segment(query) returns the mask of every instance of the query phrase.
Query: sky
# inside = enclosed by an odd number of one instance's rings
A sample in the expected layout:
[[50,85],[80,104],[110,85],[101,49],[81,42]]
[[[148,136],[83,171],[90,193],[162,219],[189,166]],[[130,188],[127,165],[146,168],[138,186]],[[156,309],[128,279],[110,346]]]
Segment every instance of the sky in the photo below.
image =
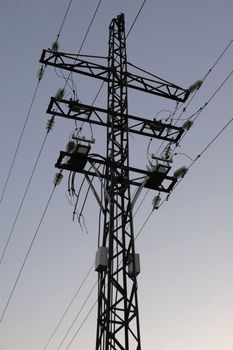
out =
[[[233,177],[232,140],[233,123],[231,123],[192,166],[186,175],[159,210],[153,212],[143,229],[140,230],[152,209],[153,190],[148,193],[134,218],[135,235],[139,234],[135,244],[141,260],[141,272],[138,278],[138,289],[142,350],[233,350],[233,273],[232,182]],[[98,206],[91,192],[84,209],[85,227],[72,218],[73,209],[66,196],[68,173],[64,172],[63,181],[55,190],[46,213],[42,216],[53,188],[53,177],[57,171],[54,167],[60,151],[64,149],[75,126],[74,122],[56,117],[53,130],[49,133],[12,233],[11,238],[0,267],[0,313],[2,314],[35,233],[36,237],[0,326],[0,350],[24,349],[43,350],[67,307],[90,269],[92,269],[64,319],[47,346],[48,350],[78,349],[93,350],[95,346],[96,322],[96,307],[91,311],[97,296],[96,288],[85,302],[96,281],[97,275],[92,266],[97,248],[98,224]],[[57,38],[69,1],[2,0],[0,6],[1,82],[0,86],[1,102],[0,155],[1,162],[0,195],[3,189],[27,115],[28,119],[7,186],[0,204],[0,255],[4,250],[46,133],[47,109],[50,99],[65,84],[60,72],[48,66],[40,83],[29,115],[30,104],[37,85],[37,72],[40,67],[39,59],[44,48],[48,49]],[[127,40],[127,53],[128,61],[166,80],[185,88],[206,75],[232,39],[232,25],[233,3],[229,0],[185,0],[147,0]],[[188,166],[205,148],[232,118],[232,77],[231,75],[204,109],[184,138],[176,151],[172,171],[181,166]],[[140,0],[102,0],[81,52],[82,54],[108,56],[108,27],[112,18],[124,12],[127,33],[144,1]],[[78,52],[97,5],[97,0],[73,0],[60,33],[59,42],[60,52]],[[209,73],[201,87],[182,115],[182,119],[187,119],[207,102],[232,71],[232,44]],[[175,107],[175,103],[152,95],[129,91],[129,113],[150,119],[158,115],[163,121]],[[74,76],[78,96],[82,103],[91,104],[100,85],[100,81],[80,76]],[[145,169],[148,164],[147,150],[148,139],[134,135],[130,138],[131,162]],[[93,131],[96,141],[92,151],[105,152],[105,129],[94,127]],[[105,85],[94,104],[105,109],[107,101]],[[149,153],[155,153],[160,145],[159,141],[150,143]],[[82,181],[82,175],[77,175],[75,183],[78,192]],[[83,128],[83,135],[90,137],[89,126]],[[81,205],[87,189],[86,184],[81,193]],[[65,339],[63,339],[77,315],[76,321]],[[145,190],[138,200],[138,206],[145,195]],[[182,105],[175,117],[184,109]],[[69,97],[70,90],[68,86],[66,92]]]

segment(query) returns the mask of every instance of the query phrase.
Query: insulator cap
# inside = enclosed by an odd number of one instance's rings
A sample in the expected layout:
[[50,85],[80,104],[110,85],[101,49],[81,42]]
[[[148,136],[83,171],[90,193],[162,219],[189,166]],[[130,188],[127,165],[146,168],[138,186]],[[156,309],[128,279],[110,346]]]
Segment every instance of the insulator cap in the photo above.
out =
[[62,172],[61,174],[60,172],[55,174],[53,182],[55,186],[59,185],[61,182],[63,178]]
[[161,201],[161,197],[158,195],[154,197],[152,201],[153,209],[154,210],[159,208],[159,205]]
[[186,120],[182,126],[182,128],[185,130],[189,130],[192,126],[193,124],[193,120],[192,122],[189,118],[189,120]]
[[47,125],[46,128],[48,132],[52,130],[54,126],[55,123],[54,118],[53,116],[52,118],[47,121]]
[[37,74],[38,80],[41,80],[43,78],[44,72],[44,68],[42,65],[40,69],[39,69]]
[[183,178],[187,172],[188,170],[188,168],[184,166],[181,167],[174,172],[174,176],[177,180],[179,178]]
[[203,83],[203,82],[202,80],[198,80],[192,84],[188,89],[189,93],[192,93],[200,88]]
[[172,151],[171,147],[169,146],[167,147],[166,147],[163,153],[162,157],[165,159],[169,159],[171,155]]
[[55,99],[59,101],[63,99],[61,98],[63,98],[65,93],[65,89],[63,88],[59,88],[57,91],[56,96],[55,94]]
[[52,45],[51,49],[53,52],[57,52],[59,48],[59,44],[57,40],[56,41],[52,43]]

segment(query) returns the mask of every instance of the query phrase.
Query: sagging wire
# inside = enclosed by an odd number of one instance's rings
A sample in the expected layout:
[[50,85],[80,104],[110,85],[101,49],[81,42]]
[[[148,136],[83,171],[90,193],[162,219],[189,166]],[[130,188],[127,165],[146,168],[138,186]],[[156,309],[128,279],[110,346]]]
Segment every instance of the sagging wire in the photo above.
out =
[[[193,87],[195,84],[195,83],[190,86],[189,88],[191,92],[194,92],[192,95],[192,96],[188,103],[186,104],[178,118],[175,119],[176,123],[175,124],[180,120],[190,119],[192,117],[196,114],[197,114],[196,118],[195,117],[194,122],[199,115],[206,106],[206,105],[203,106],[189,118],[181,119],[182,115],[187,111],[187,107],[189,106],[193,99],[196,95],[202,85],[208,76],[213,70],[226,52],[232,44],[233,42],[233,38],[228,44],[220,55],[214,63],[213,65],[204,76],[202,79],[197,81],[196,83],[195,90],[193,91]],[[176,115],[175,114],[177,111],[183,104],[178,107],[177,105],[172,115]],[[156,154],[159,152],[162,147],[162,146],[164,143],[164,141],[163,141],[159,148],[159,149]],[[221,88],[224,83],[228,80],[229,76],[228,76],[219,88]],[[210,100],[211,100],[219,90],[218,88],[215,94],[214,93]],[[230,75],[233,73],[231,72],[229,75]],[[139,68],[137,67],[135,66],[135,68]],[[182,139],[184,136],[183,134],[183,136]]]
[[[25,265],[34,243],[45,215],[50,203],[56,187],[61,181],[62,179],[61,171],[60,173],[56,174],[54,181],[54,186],[50,196],[47,202],[41,218],[38,225],[35,233],[31,242],[20,269],[15,282],[12,289],[6,304],[1,315],[0,322],[2,322],[17,285]],[[39,84],[42,78],[45,70],[41,68],[38,74],[38,81],[36,87],[29,109],[22,131],[19,140],[13,160],[7,178],[0,201],[2,201],[13,167],[18,151],[24,132],[33,104],[35,99]],[[38,161],[44,145],[46,139],[43,142],[42,147],[36,162],[35,166],[33,169],[33,173],[29,181],[29,184],[25,191],[27,192]],[[47,127],[47,131],[46,138],[48,134],[48,133],[52,128],[54,123],[54,119],[52,116],[51,121],[48,121]],[[67,14],[72,1],[71,0],[69,5],[58,36],[59,37],[61,31],[64,24],[65,20]],[[54,42],[53,48],[58,47]],[[10,237],[8,239],[7,246],[9,243]],[[21,201],[20,211],[22,206],[22,202]],[[23,202],[26,195],[24,195]],[[4,249],[4,255],[6,250]],[[17,217],[18,219],[18,214]],[[11,233],[12,234],[13,230]]]
[[57,36],[56,42],[58,42],[58,40],[62,31],[63,27],[67,17],[69,10],[73,0],[70,0],[70,1],[67,7],[64,17],[63,17],[61,25],[59,30]]
[[[74,183],[76,174],[75,172],[70,172],[68,179],[68,191],[67,189],[68,195],[66,192],[66,196],[69,202],[73,207],[74,205],[73,214],[73,221],[76,215],[79,225],[80,225],[82,232],[83,230],[83,226],[85,230],[88,235],[88,230],[86,224],[85,218],[83,214],[83,213],[86,203],[91,187],[89,186],[88,188],[83,202],[80,211],[77,209],[80,198],[81,192],[85,183],[86,178],[84,177],[79,188],[77,195],[76,192]],[[92,164],[87,171],[90,171],[93,166]],[[90,181],[92,183],[94,179],[93,175]],[[96,168],[99,169],[100,165]],[[73,198],[76,197],[76,199]],[[82,218],[82,223],[81,221]]]
[[[89,274],[87,274],[80,287],[76,293],[71,301],[71,302],[61,318],[53,332],[43,350],[46,350],[48,345],[62,322],[68,311],[76,298],[88,275]],[[97,299],[86,316],[78,329],[75,333],[65,350],[69,350],[68,349],[71,345],[83,326],[90,315],[91,313],[94,309],[98,301]],[[144,0],[143,4],[139,10],[137,15],[131,26],[127,36],[128,37],[132,29],[135,24],[138,17],[142,9],[146,2],[146,0]],[[93,102],[93,104],[94,104],[99,94],[103,87],[104,83],[105,82],[102,82],[95,98]],[[103,191],[102,186],[101,189],[101,200],[102,202]],[[88,273],[93,269],[94,263],[93,263]],[[100,2],[98,5],[99,6]],[[101,209],[100,212],[101,214]]]
[[180,152],[179,153],[175,153],[171,156],[173,157],[177,155],[182,155],[186,157],[190,160],[193,161],[193,158],[192,158],[188,155],[184,153]]
[[[173,151],[173,153],[178,146],[179,146],[180,142],[181,142],[187,133],[187,132],[192,125],[204,110],[207,106],[213,99],[225,84],[232,75],[233,73],[233,71],[232,70],[220,85],[214,92],[206,102],[194,113],[193,113],[191,117],[186,120],[191,122],[190,126],[189,126],[185,129],[185,133],[182,136],[179,142],[179,144],[176,145]],[[185,126],[185,125],[186,124],[182,125]]]
[[[43,350],[46,350],[51,341],[58,329],[68,312],[76,299],[81,289],[86,281],[88,277],[92,271],[94,266],[94,263],[93,263],[87,273],[79,287],[72,298],[71,301],[68,306],[65,310],[58,322],[51,335],[47,341],[44,347],[43,346]],[[79,313],[80,314],[81,310]]]
[[[89,25],[86,32],[83,40],[81,44],[75,59],[74,62],[75,63],[83,47],[89,33],[91,27],[98,11],[101,4],[102,0],[99,0],[99,1],[93,15]],[[68,83],[68,82],[70,79],[73,80],[73,76],[72,72],[70,72],[67,78],[66,82],[64,86],[64,90],[65,88]]]
[[57,186],[61,182],[62,178],[62,171],[61,171],[55,175],[54,181],[54,185],[51,193],[47,201],[43,212],[38,225],[35,232],[23,261],[13,286],[5,306],[2,312],[0,319],[0,323],[1,323],[5,315],[11,300],[24,268],[30,253],[34,244],[40,228],[43,221],[48,208],[52,199],[54,193]]
[[[191,121],[185,125],[184,123],[185,128],[185,132],[180,141],[179,144],[175,145],[173,151],[171,147],[173,145],[170,143],[165,147],[161,154],[164,159],[169,159],[169,158],[179,154],[183,155],[187,157],[192,161],[194,160],[191,157],[184,153],[178,152],[179,153],[174,153],[176,149],[192,125],[193,123],[199,116],[207,106],[210,102],[216,95],[231,76],[233,72],[233,71],[229,73],[229,74],[215,91],[205,103],[194,113],[188,118],[184,118],[188,121],[186,122]],[[148,190],[145,195],[140,204],[140,206],[141,206],[149,191],[150,190]],[[162,142],[156,153],[156,155],[158,154],[163,144],[163,142]],[[171,193],[167,196],[166,201],[169,197]],[[178,183],[174,186],[176,187]],[[190,119],[194,118],[193,119],[193,120]],[[137,210],[138,211],[139,207]]]
[[[209,148],[225,130],[231,123],[232,123],[233,119],[232,117],[227,123],[207,145],[194,159],[193,158],[191,163],[187,168],[187,172],[186,170],[185,175],[189,170],[197,161]],[[175,189],[179,184],[183,178],[185,176],[181,176],[181,177],[172,190],[166,198],[165,200],[167,201],[170,197],[170,196],[173,192]],[[164,201],[160,204],[162,205],[164,202]]]
[[[74,81],[72,72],[71,71],[67,77],[66,78],[64,74],[61,69],[60,71],[62,75],[61,78],[65,79],[65,83],[63,89],[64,92],[67,84],[72,91],[74,98],[75,99],[79,100],[77,93],[77,87]],[[89,32],[99,8],[102,1],[103,0],[99,0],[99,1],[93,15],[82,42],[74,62],[75,63],[83,47]],[[56,40],[53,44],[52,47],[52,51],[53,51],[57,52],[59,48],[59,43],[58,38],[59,40],[60,31],[59,33]],[[66,17],[72,1],[70,1],[63,22],[64,22]],[[89,123],[89,124],[92,136],[93,135],[93,131],[91,123]],[[75,128],[77,128],[77,122],[75,119]],[[59,77],[59,75],[55,68],[55,72]],[[72,87],[69,85],[69,81],[71,81]],[[61,27],[62,28],[64,23],[63,23]]]
[[[93,305],[88,313],[84,319],[82,323],[72,338],[70,342],[66,348],[66,350],[68,350],[68,349],[74,340],[81,329],[91,313],[94,309],[96,304],[97,304],[97,300]],[[142,231],[142,230],[145,226],[149,219],[152,214],[153,211],[151,211],[151,212],[143,225],[138,233],[136,237],[137,238]],[[145,2],[144,0],[144,2],[143,5]]]
[[[174,152],[177,147],[178,147],[190,128],[196,120],[204,110],[207,106],[213,99],[233,74],[233,71],[231,71],[228,75],[218,87],[205,103],[195,112],[189,117],[184,119],[187,121],[183,125],[183,127],[185,131],[184,133],[179,141],[180,142],[173,147],[175,147],[173,151]],[[164,143],[164,140],[160,145],[156,153],[156,155],[158,154],[162,147]],[[171,147],[171,144],[167,145],[163,151],[164,152],[165,151],[167,147]]]
[[134,20],[131,26],[130,27],[130,28],[126,36],[126,40],[127,39],[135,24],[138,19],[139,16],[147,0],[144,0]]
[[[169,158],[179,154],[183,155],[187,157],[192,161],[194,160],[191,157],[184,153],[178,152],[175,153],[176,148],[177,148],[189,129],[192,125],[193,123],[199,116],[207,106],[210,102],[213,99],[223,86],[226,83],[233,73],[233,71],[228,74],[228,75],[220,85],[214,92],[206,102],[194,113],[186,120],[191,122],[186,125],[184,123],[185,128],[185,132],[178,144],[175,145],[173,151],[171,148],[171,143],[168,144],[164,149],[161,154],[164,159],[169,159]],[[158,154],[163,144],[163,142],[162,142],[156,153],[156,155]],[[171,192],[167,197],[166,199],[167,201],[170,196]],[[173,189],[172,192],[178,184],[178,182]],[[146,197],[148,191],[145,196]],[[193,119],[193,120],[190,119],[194,118]],[[143,202],[144,198],[142,201]]]
[[77,314],[73,320],[71,324],[61,341],[58,347],[57,346],[57,350],[60,350],[65,340],[69,334],[75,323],[82,311],[84,307],[89,299],[91,295],[95,289],[98,282],[98,279],[94,284],[87,296],[82,305]]
[[54,67],[55,74],[60,78],[64,80],[72,92],[74,101],[75,100],[79,100],[77,92],[77,86],[73,78],[73,76],[69,75],[66,77],[64,73],[61,68],[59,68],[60,72],[60,75],[58,72],[56,67]]
[[[3,188],[0,199],[0,203],[1,203],[5,194],[8,184],[14,165],[19,149],[25,130],[26,126],[28,122],[35,99],[38,91],[39,85],[44,75],[46,67],[42,65],[40,69],[38,71],[37,76],[38,80],[34,91],[32,99],[30,103],[28,112],[25,119],[23,127],[21,131],[19,139],[16,148],[6,179]],[[70,0],[61,24],[57,37],[56,41],[52,44],[52,49],[58,49],[58,40],[61,33],[72,2],[74,0]]]
[[[221,59],[232,44],[233,43],[233,39],[230,40],[230,41],[221,53],[219,57],[217,59],[212,66],[203,77],[201,80],[203,84],[204,82],[208,76],[213,70]],[[199,89],[197,89],[193,94],[189,101],[182,111],[178,119],[185,113],[187,108],[190,104],[198,92]]]
[[[57,330],[67,313],[77,296],[80,290],[93,268],[95,263],[93,263],[78,290],[75,294],[71,302],[61,318],[58,323],[52,334],[46,344],[43,350],[46,350],[47,347]],[[95,288],[98,282],[98,279],[94,284],[90,291],[88,295],[78,312],[71,324],[65,335],[59,345],[57,349],[58,350],[60,349],[64,342],[74,325],[74,324],[79,316],[85,305],[89,299]],[[100,233],[100,216],[99,219],[99,230],[98,241],[98,245],[99,247]],[[101,202],[103,195],[103,190],[101,186]],[[84,185],[85,177],[80,187],[80,188]],[[79,197],[81,190],[79,190],[79,194],[75,196]],[[84,206],[84,202],[81,211],[82,212]],[[92,182],[94,177],[93,175],[91,182]],[[89,169],[89,171],[92,167],[92,165]],[[101,213],[101,208],[100,210],[100,215]],[[98,169],[100,166],[99,164]],[[90,185],[89,188],[90,190]],[[86,197],[87,199],[87,194]]]
[[0,265],[1,265],[7,250],[14,231],[17,222],[21,211],[29,189],[35,172],[40,158],[46,142],[49,133],[52,129],[54,125],[54,116],[52,116],[48,121],[46,127],[46,134],[43,141],[37,157],[35,162],[30,176],[25,190],[21,201],[16,215],[13,223],[8,237],[1,255],[0,261]]
[[[184,176],[189,170],[200,158],[212,145],[217,139],[225,130],[233,121],[233,118],[231,118],[227,123],[218,133],[207,145],[192,161],[192,162],[186,170],[184,171],[183,176],[181,176],[179,180],[173,188],[172,190],[167,196],[161,203],[159,206],[159,208],[167,201],[169,200],[170,196],[180,183],[184,177]],[[138,233],[135,238],[136,240],[146,225],[150,218],[153,212],[153,208],[152,210],[141,227]]]
[[[101,225],[102,211],[100,207],[99,211],[98,224],[98,237],[97,244],[98,248],[100,247],[100,243],[101,231]],[[104,192],[103,190],[103,186],[100,186],[100,200],[102,204],[103,200],[103,196]],[[104,165],[103,169],[103,173],[105,173],[106,166]]]
[[[88,232],[85,222],[85,218],[83,214],[83,212],[88,196],[89,192],[91,188],[90,186],[89,186],[84,199],[81,209],[79,213],[77,212],[78,198],[77,200],[74,208],[73,217],[73,221],[74,219],[74,215],[77,215],[79,224],[80,224],[81,228],[82,228],[81,222],[81,218],[83,221],[83,225],[87,234],[88,234]],[[93,179],[92,180],[93,182]]]
[[12,171],[14,166],[19,149],[26,127],[27,124],[30,116],[33,105],[38,91],[39,85],[43,77],[45,68],[44,66],[41,66],[40,71],[39,69],[37,77],[38,79],[32,98],[32,99],[29,106],[29,109],[26,116],[21,132],[19,138],[14,155],[4,184],[0,199],[0,203],[1,203],[5,194]]
[[90,315],[94,309],[98,301],[97,299],[95,302],[83,320],[83,321],[73,336],[71,340],[65,349],[66,350],[68,350],[71,345],[81,329]]
[[149,153],[150,147],[152,140],[152,139],[151,137],[148,143],[147,150],[147,158],[150,164],[151,162],[150,158],[149,158],[151,154]]
[[161,119],[160,117],[159,121],[163,120],[167,121],[171,118],[172,114],[173,113],[169,110],[161,109],[163,110],[158,111],[155,116],[154,118],[156,121],[158,114],[159,116],[159,114],[164,112],[169,113],[169,116],[165,118],[163,118]]

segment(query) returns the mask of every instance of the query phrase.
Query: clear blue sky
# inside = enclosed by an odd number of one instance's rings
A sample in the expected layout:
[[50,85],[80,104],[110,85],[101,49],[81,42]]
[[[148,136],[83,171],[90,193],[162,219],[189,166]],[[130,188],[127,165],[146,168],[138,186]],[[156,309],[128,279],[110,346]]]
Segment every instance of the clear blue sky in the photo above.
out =
[[[232,183],[233,176],[232,147],[232,123],[192,168],[165,204],[152,215],[136,242],[136,249],[141,255],[141,273],[138,279],[142,350],[233,350],[233,274]],[[93,263],[97,246],[98,206],[90,193],[84,213],[88,235],[72,217],[73,209],[66,197],[68,173],[64,173],[64,180],[55,192],[6,313],[0,325],[0,350],[42,350],[60,318]],[[128,60],[154,74],[185,88],[207,73],[232,38],[233,3],[229,0],[202,1],[178,0],[147,0],[127,41]],[[2,0],[0,8],[1,80],[0,86],[1,102],[0,153],[1,161],[0,191],[2,191],[37,82],[36,74],[40,67],[39,60],[43,48],[48,48],[56,38],[69,1]],[[73,122],[56,118],[54,130],[49,135],[0,269],[0,313],[4,309],[11,290],[53,187],[54,166],[60,151],[64,149],[69,137],[75,126]],[[3,251],[45,134],[47,118],[46,111],[50,99],[64,83],[63,79],[57,76],[53,68],[48,67],[39,87],[12,172],[0,208],[0,253]],[[184,139],[178,151],[194,159],[232,117],[232,77],[230,77],[196,121]],[[143,1],[103,0],[81,53],[107,56],[108,27],[112,18],[121,12],[125,13],[127,31],[129,29]],[[61,51],[74,53],[78,51],[98,1],[90,0],[83,1],[73,0],[61,33],[59,42]],[[207,78],[182,117],[187,119],[207,101],[232,70],[232,46],[227,51]],[[174,110],[175,104],[157,97],[134,92],[129,94],[129,112],[150,119],[163,109]],[[47,350],[57,350],[63,338],[95,282],[98,275],[92,271],[69,312],[48,346]],[[96,313],[95,308],[68,349],[95,349]],[[91,104],[101,82],[78,76],[75,81],[79,98],[84,103]],[[130,138],[132,162],[145,168],[147,164],[147,141],[139,137]],[[94,303],[98,294],[95,289],[61,348],[66,350],[70,341]],[[151,210],[151,203],[154,193],[149,192],[135,219],[135,235],[139,231]],[[105,135],[102,129],[94,127],[95,151],[103,151],[105,146]],[[189,157],[179,155],[174,163],[174,170],[181,165],[189,166]],[[105,87],[96,102],[99,107],[106,107],[106,90]],[[156,152],[160,143],[153,143],[150,148],[151,153]],[[77,175],[76,188],[80,186],[83,177]],[[160,118],[167,118],[166,112],[160,112]],[[84,128],[84,133],[90,136],[90,128]]]

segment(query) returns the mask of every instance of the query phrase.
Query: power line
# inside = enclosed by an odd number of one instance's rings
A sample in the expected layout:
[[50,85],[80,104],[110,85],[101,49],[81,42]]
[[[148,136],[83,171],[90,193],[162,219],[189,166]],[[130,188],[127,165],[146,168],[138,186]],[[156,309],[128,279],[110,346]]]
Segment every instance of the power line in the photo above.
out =
[[98,301],[97,299],[91,308],[86,316],[78,329],[73,336],[71,340],[65,349],[65,350],[69,350],[68,349],[73,342],[79,332],[90,315],[91,313],[94,309]]
[[[225,130],[233,121],[233,118],[231,118],[227,123],[218,133],[207,145],[201,152],[201,153],[197,155],[188,168],[188,171],[196,162],[212,145],[217,139]],[[149,214],[141,227],[139,231],[135,237],[136,240],[146,225],[150,218],[153,212],[153,209]],[[170,196],[170,195],[182,180],[181,178],[180,180],[174,187],[166,199],[165,198],[161,204],[160,204],[159,208],[167,201]]]
[[[95,307],[96,303],[92,306],[92,307],[90,311],[89,312],[81,325],[73,337],[71,341],[67,347],[66,350],[68,349],[71,344],[81,328],[84,323],[90,314],[94,307]],[[139,232],[136,237],[138,237],[138,236],[142,230],[145,226],[149,219],[152,214],[152,212],[151,212],[141,228]]]
[[29,247],[22,264],[16,279],[9,296],[6,304],[1,315],[0,322],[1,323],[3,319],[8,307],[11,300],[14,292],[19,280],[25,265],[30,253],[42,223],[52,198],[57,184],[55,183],[52,191],[47,202],[44,210],[38,225]]
[[[213,99],[225,84],[231,76],[233,73],[233,71],[231,71],[221,84],[219,86],[205,103],[194,113],[191,116],[185,119],[190,119],[194,117],[193,121],[197,121],[196,120],[204,110],[207,106]],[[156,155],[158,154],[164,143],[164,141],[163,141],[158,148],[157,152],[156,150]],[[175,121],[177,122],[182,119],[180,119],[180,118],[188,106],[188,104],[186,107],[180,115],[178,119]],[[181,138],[179,142],[181,142],[187,133],[187,130]],[[177,148],[177,147],[178,146],[174,147]]]
[[[191,117],[190,117],[186,119],[191,119],[193,116],[193,123],[197,119],[207,106],[213,99],[222,88],[231,76],[232,76],[233,72],[232,70],[219,86],[210,97],[203,105],[203,106],[198,109],[195,113],[193,113]],[[181,138],[180,141],[181,142],[187,133],[187,131],[186,131]],[[174,154],[174,152],[177,147],[177,145],[173,151]]]
[[[216,60],[213,65],[207,72],[202,79],[202,82],[204,82],[210,73],[211,73],[218,63],[222,58],[226,52],[232,44],[233,42],[233,38],[227,45]],[[182,111],[178,119],[180,119],[184,112],[186,112],[187,107],[188,107],[196,95],[198,93],[199,89],[195,91],[187,104]]]
[[[24,133],[32,109],[38,90],[39,84],[42,78],[43,74],[45,70],[45,66],[41,72],[41,77],[39,74],[39,78],[35,88],[31,102],[29,106],[29,109],[27,114],[25,120],[19,139],[10,167],[4,186],[2,192],[0,200],[0,204],[2,201],[7,187],[13,168],[19,149]],[[61,24],[59,31],[57,35],[57,41],[61,33],[72,2],[74,0],[70,0]]]
[[64,16],[60,27],[59,31],[57,35],[57,41],[58,39],[59,38],[65,22],[69,11],[71,5],[73,0],[70,0],[69,4],[68,5]]
[[207,77],[212,71],[221,59],[225,53],[232,44],[233,43],[233,39],[231,39],[227,46],[224,49],[220,55],[214,63],[213,65],[205,75],[202,80],[204,81]]
[[[226,83],[233,73],[233,71],[232,70],[220,85],[210,97],[204,104],[204,105],[197,110],[191,117],[190,117],[186,119],[190,119],[195,116],[196,117],[192,120],[194,121],[197,119],[210,102],[216,95],[221,89],[225,83]],[[148,189],[145,194],[138,207],[135,213],[136,214],[142,205],[146,197],[149,192],[149,189]],[[165,141],[163,141],[157,151],[156,153],[157,155],[162,146],[164,142]],[[186,132],[181,138],[180,142],[181,142],[186,134]],[[173,152],[174,154],[174,150],[175,150],[174,148]]]
[[135,18],[126,36],[127,39],[136,22],[145,4],[147,0],[144,0]]
[[88,272],[84,278],[81,284],[78,289],[75,293],[71,301],[63,314],[60,319],[53,331],[47,342],[44,347],[43,350],[46,350],[53,337],[64,319],[70,308],[74,302],[80,291],[85,282],[86,282],[87,278],[91,272],[94,266],[94,263],[93,263]]
[[232,70],[220,85],[210,97],[200,109],[200,110],[197,114],[193,120],[195,121],[203,111],[210,102],[216,95],[221,89],[225,84],[231,76],[233,73],[233,72]]
[[[47,138],[48,131],[43,142],[36,161],[34,166],[25,191],[19,208],[11,230],[5,246],[0,260],[0,264],[1,264],[8,246],[17,221],[22,207],[32,180],[35,171]],[[16,150],[11,166],[4,189],[2,196],[0,200],[1,201],[7,186],[10,176],[18,151],[21,142],[31,111],[36,95],[41,78],[39,78],[37,84],[29,109],[22,131],[20,137]],[[11,299],[17,284],[29,254],[39,229],[39,226],[28,250],[16,280],[9,297],[0,320],[1,323]],[[94,15],[88,28],[81,46],[79,52],[80,52],[83,45],[85,41],[98,9],[102,0],[100,0],[95,11]],[[59,37],[66,19],[68,12],[72,2],[71,0],[68,6],[60,28],[57,38]],[[43,213],[41,221],[39,225],[40,226],[48,206],[51,199],[51,195],[49,200],[44,213]],[[55,188],[57,186],[54,186],[54,190]],[[69,77],[67,80],[68,81]]]
[[34,103],[35,99],[41,79],[39,79],[36,85],[35,91],[34,91],[33,95],[25,121],[18,141],[11,165],[5,182],[1,196],[0,200],[0,204],[1,203],[5,193],[12,171],[16,158],[18,153],[19,147],[21,143],[24,133],[26,127],[31,111],[32,107]]
[[[204,76],[202,80],[203,83],[204,81],[207,77],[213,70],[229,48],[232,44],[233,42],[233,38],[227,45],[221,53],[220,55],[214,63],[213,65]],[[181,113],[177,119],[176,118],[175,126],[177,123],[181,118],[184,112],[186,112],[188,107],[196,95],[199,90],[199,89],[195,91],[189,101],[183,109]],[[162,141],[156,153],[156,155],[158,154],[164,143],[164,141]],[[181,104],[180,107],[176,107],[174,112],[171,114],[173,115],[176,113],[183,104]],[[203,109],[203,107],[201,107],[200,110],[200,112],[194,120],[196,120],[196,119],[202,111]],[[224,83],[218,88],[221,88],[222,86],[226,81],[222,82]],[[212,96],[211,100],[214,96],[219,90]],[[132,64],[130,64],[136,68],[139,68],[137,67]],[[229,76],[225,79],[228,80]],[[144,71],[147,73],[149,72]],[[232,73],[231,71],[230,76]],[[209,100],[208,104],[210,102]],[[184,135],[182,138],[183,139]]]
[[[197,155],[188,168],[188,171],[194,164],[207,150],[216,140],[233,121],[233,118],[231,118],[228,122],[220,131],[209,143],[203,150],[200,154]],[[169,194],[162,202],[159,207],[160,208],[170,197],[170,196],[177,187],[182,180],[181,178],[173,188]],[[141,228],[135,238],[135,239],[138,238],[138,237],[149,220],[153,212],[153,210],[152,210],[141,227]],[[146,196],[145,196],[140,204],[140,206],[141,206]],[[147,195],[148,191],[147,191],[146,195]]]
[[[68,330],[62,340],[57,349],[58,350],[60,350],[61,347],[74,324],[75,323],[83,308],[93,292],[98,280],[97,280],[93,286],[87,297],[81,307],[79,311]],[[73,336],[67,347],[66,346],[65,350],[69,350],[68,349],[78,334],[81,329],[93,310],[96,305],[98,301],[98,298],[94,303],[89,311],[85,317],[83,321]],[[138,233],[135,237],[135,241],[136,240],[144,228],[146,224],[149,220],[153,212],[152,210],[151,212],[140,229]],[[93,263],[92,267],[94,265]],[[42,349],[45,350],[45,349],[46,348]]]
[[[94,265],[94,262],[91,267],[78,290],[75,294],[59,321],[57,325],[52,333],[43,350],[45,350],[51,341],[56,332],[63,320],[74,301],[76,297],[87,278],[90,272]],[[146,0],[145,0],[140,8],[136,17],[132,24],[128,33],[127,38],[132,29],[135,24],[138,17],[142,9],[145,4]],[[93,309],[97,301],[96,301],[86,317],[78,330],[66,349],[70,346],[72,342],[84,323],[87,318]],[[70,330],[71,329],[79,314],[79,312],[72,324],[62,341],[58,349],[60,349],[61,346]],[[93,105],[97,98],[104,84],[104,82],[103,82],[98,90],[98,91],[93,101],[92,105]],[[85,301],[85,304],[91,294],[97,282],[96,282],[91,291],[88,297]],[[99,3],[93,17],[93,20],[96,13],[101,2],[102,1],[99,1]],[[68,80],[70,76],[70,74],[67,79]],[[80,48],[79,52],[79,54],[81,50]],[[91,24],[94,21],[92,20]],[[84,305],[83,305],[81,309],[82,309]]]
[[[233,119],[232,117],[227,123],[218,133],[207,145],[201,152],[202,153],[198,154],[192,162],[187,169],[188,171],[196,162],[209,148],[216,140],[224,131],[231,123],[232,123]],[[181,178],[176,184],[173,188],[172,190],[166,198],[160,205],[159,207],[161,207],[164,203],[166,201],[170,198],[170,196],[177,187],[182,180],[184,178]]]
[[[147,0],[144,0],[134,20],[126,36],[127,39],[134,26],[138,18],[138,17],[142,10]],[[94,99],[92,103],[92,105],[94,104],[104,85],[104,81],[103,81],[100,86]],[[80,51],[79,52],[80,54]]]
[[61,350],[60,349],[64,342],[71,330],[73,326],[80,314],[90,297],[93,292],[94,291],[96,286],[98,282],[98,279],[94,284],[92,288],[87,296],[80,309],[79,310],[79,311],[74,319],[65,335],[59,345],[57,349],[57,350]]
[[188,168],[189,169],[193,166],[196,161],[202,156],[217,139],[225,130],[231,123],[232,123],[233,119],[232,117],[219,132],[209,143],[193,161]]
[[[98,11],[101,4],[102,0],[99,0],[99,1],[93,15],[89,25],[84,36],[84,38],[82,42],[78,52],[76,56],[76,60],[75,58],[74,62],[75,63],[83,47],[89,32]],[[68,82],[68,81],[72,76],[72,72],[70,72],[67,78],[65,83],[64,88],[64,90],[66,86]]]
[[87,30],[83,40],[81,44],[80,48],[78,52],[78,56],[81,51],[86,40],[88,34],[92,25],[96,15],[98,11],[101,4],[102,0],[99,0],[99,1],[96,8],[90,23]]
[[18,210],[14,221],[9,235],[3,251],[0,260],[0,266],[2,262],[9,244],[11,238],[16,224],[20,213],[24,202],[28,191],[33,177],[37,166],[43,149],[48,135],[48,132],[47,132],[44,139],[35,163],[31,174],[27,185],[22,199]]

